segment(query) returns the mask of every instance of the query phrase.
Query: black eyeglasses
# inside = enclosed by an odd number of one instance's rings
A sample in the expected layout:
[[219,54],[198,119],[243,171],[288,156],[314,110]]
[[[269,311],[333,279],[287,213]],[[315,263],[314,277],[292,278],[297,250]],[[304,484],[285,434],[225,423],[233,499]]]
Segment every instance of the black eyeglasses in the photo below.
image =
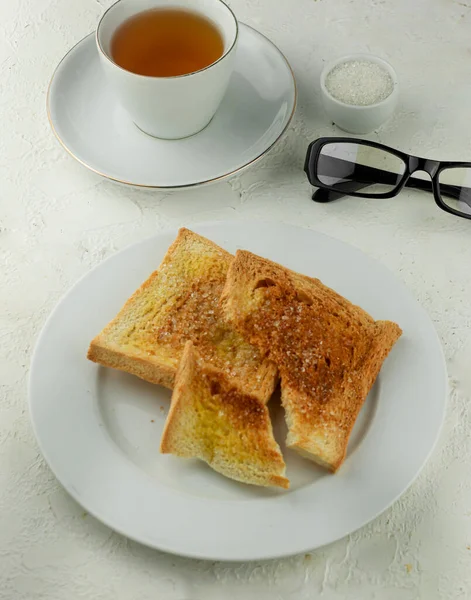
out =
[[[412,188],[433,192],[436,204],[445,211],[471,220],[471,163],[461,162],[442,162],[416,157],[374,142],[349,138],[333,137],[335,138],[321,138],[311,143],[308,148],[304,169],[311,184],[321,189],[315,191],[311,199],[320,202],[328,202],[347,195],[358,197],[391,198],[395,196],[406,186]],[[431,181],[410,176],[417,171],[425,171],[430,176]]]

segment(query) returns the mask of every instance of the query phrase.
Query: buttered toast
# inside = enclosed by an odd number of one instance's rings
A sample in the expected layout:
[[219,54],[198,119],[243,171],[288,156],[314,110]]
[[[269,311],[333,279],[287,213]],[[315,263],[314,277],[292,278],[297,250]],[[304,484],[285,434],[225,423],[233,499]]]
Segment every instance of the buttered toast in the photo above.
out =
[[281,376],[281,390],[288,428],[287,445],[301,454],[334,471],[338,469],[345,457],[349,436],[362,405],[379,372],[385,358],[402,333],[399,326],[389,321],[375,321],[370,315],[315,279],[291,271],[277,264],[245,251],[238,251],[229,271],[221,302],[226,319],[250,342],[269,355],[278,368]]
[[204,364],[191,342],[187,342],[177,374],[170,409],[161,442],[161,452],[187,458],[197,458],[204,461],[215,470],[229,478],[253,485],[289,487],[289,482],[285,475],[285,464],[279,448],[274,438],[267,407],[257,398],[243,392],[219,370],[209,365]]
[[274,365],[265,359],[263,353],[249,342],[229,324],[223,320],[218,303],[233,256],[209,240],[182,227],[160,266],[134,294],[126,303],[119,313],[91,343],[88,353],[89,359],[102,365],[122,370],[138,376],[147,381],[172,388],[179,363],[187,340],[192,340],[203,360],[231,379],[236,380],[240,389],[257,397],[263,402],[267,402],[277,382],[277,371]]

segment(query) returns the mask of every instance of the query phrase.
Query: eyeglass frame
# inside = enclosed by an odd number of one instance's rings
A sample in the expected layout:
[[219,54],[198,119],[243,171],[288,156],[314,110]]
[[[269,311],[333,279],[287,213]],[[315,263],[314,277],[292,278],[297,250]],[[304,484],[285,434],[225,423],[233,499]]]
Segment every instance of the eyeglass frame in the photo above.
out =
[[[446,186],[451,189],[457,187],[449,184],[440,184],[439,175],[443,170],[451,168],[471,168],[471,162],[445,161],[438,161],[415,156],[376,142],[362,139],[345,137],[322,137],[310,143],[308,147],[304,166],[304,170],[311,185],[331,193],[329,194],[318,194],[318,189],[313,194],[312,199],[317,202],[325,203],[347,196],[382,199],[392,198],[398,195],[406,185],[414,188],[432,192],[436,203],[442,210],[459,217],[471,219],[471,215],[456,210],[447,205],[442,199],[440,193],[440,186]],[[382,193],[366,194],[359,192],[344,192],[321,182],[316,174],[318,160],[322,148],[326,145],[333,143],[346,143],[367,146],[387,152],[401,159],[405,166],[404,172],[393,190]],[[416,171],[425,171],[430,177],[431,181],[411,177]],[[375,169],[365,165],[366,168]]]

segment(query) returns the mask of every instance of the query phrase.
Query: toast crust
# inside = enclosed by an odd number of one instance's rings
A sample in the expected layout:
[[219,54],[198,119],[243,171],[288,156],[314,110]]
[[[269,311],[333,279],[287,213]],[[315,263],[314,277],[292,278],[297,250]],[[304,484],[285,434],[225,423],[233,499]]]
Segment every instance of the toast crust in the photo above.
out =
[[277,382],[277,371],[275,366],[264,358],[259,349],[249,343],[223,319],[219,304],[219,300],[233,256],[209,240],[182,227],[167,252],[160,266],[129,299],[118,314],[90,344],[88,358],[97,363],[131,373],[151,382],[173,388],[177,368],[187,340],[193,340],[205,362],[211,364],[229,377],[238,381],[239,386],[267,402]]
[[151,383],[159,384],[167,388],[172,389],[175,375],[175,369],[165,365],[160,361],[154,361],[147,356],[139,357],[137,354],[131,357],[117,348],[113,348],[107,347],[106,342],[101,346],[99,340],[95,341],[90,346],[87,356],[88,359],[103,366],[124,371],[139,377]]
[[256,485],[289,488],[289,482],[285,476],[285,464],[279,448],[274,438],[267,406],[257,398],[243,392],[222,373],[210,365],[204,364],[191,343],[187,342],[178,371],[170,409],[162,436],[160,450],[164,454],[170,453],[181,457],[201,459],[218,472],[235,480]]
[[385,358],[402,332],[397,324],[386,321],[376,321],[361,308],[353,304],[317,280],[291,271],[277,264],[245,251],[238,251],[229,271],[221,301],[225,316],[249,341],[268,354],[279,369],[281,380],[282,399],[289,431],[287,445],[333,471],[337,470],[345,458],[349,436],[362,405],[377,376]]

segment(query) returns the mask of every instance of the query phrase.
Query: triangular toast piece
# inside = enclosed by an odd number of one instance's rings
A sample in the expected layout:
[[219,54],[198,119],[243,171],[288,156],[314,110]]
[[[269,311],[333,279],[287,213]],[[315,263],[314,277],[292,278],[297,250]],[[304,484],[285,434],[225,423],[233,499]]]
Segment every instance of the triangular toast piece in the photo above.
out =
[[192,344],[188,341],[178,370],[169,413],[161,441],[161,452],[173,454],[180,457],[201,459],[216,471],[232,479],[252,485],[289,487],[289,482],[285,477],[285,463],[274,437],[267,407],[257,398],[243,392],[218,370],[202,361]]
[[277,372],[273,364],[264,359],[263,354],[224,321],[218,303],[233,256],[209,240],[186,229],[182,228],[164,258],[158,270],[151,275],[126,303],[119,313],[91,343],[87,358],[95,362],[131,373],[153,383],[157,383],[172,388],[186,340],[192,340],[205,361],[214,366],[227,376],[238,381],[240,387],[267,402],[277,384]]
[[399,326],[389,321],[374,321],[370,315],[315,279],[291,271],[277,264],[246,251],[238,251],[229,271],[221,302],[227,320],[262,352],[267,352],[280,371],[282,399],[288,426],[287,445],[312,460],[334,471],[338,469],[345,457],[349,436],[359,412],[381,368],[383,361],[402,332]]

